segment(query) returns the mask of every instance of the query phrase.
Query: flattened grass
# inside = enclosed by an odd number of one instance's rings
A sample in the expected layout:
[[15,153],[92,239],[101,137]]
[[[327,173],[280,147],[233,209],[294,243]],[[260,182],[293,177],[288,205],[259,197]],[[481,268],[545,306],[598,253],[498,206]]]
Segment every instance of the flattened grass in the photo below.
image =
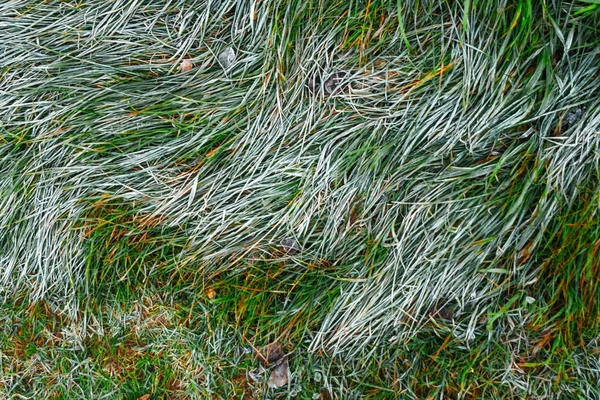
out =
[[[598,397],[598,227],[600,92],[598,55],[600,20],[597,5],[582,1],[330,1],[181,1],[164,5],[126,2],[10,2],[0,6],[0,291],[3,298],[2,389],[9,396],[84,398],[105,396],[227,398],[259,397],[414,398]],[[291,385],[272,392],[254,378],[253,350],[277,340],[290,352]],[[237,60],[225,70],[216,58],[227,47],[234,51]],[[298,253],[287,255],[282,240],[297,242]],[[325,88],[330,77],[343,77],[338,88]],[[308,80],[324,85],[309,90]],[[192,69],[178,70],[183,60]]]

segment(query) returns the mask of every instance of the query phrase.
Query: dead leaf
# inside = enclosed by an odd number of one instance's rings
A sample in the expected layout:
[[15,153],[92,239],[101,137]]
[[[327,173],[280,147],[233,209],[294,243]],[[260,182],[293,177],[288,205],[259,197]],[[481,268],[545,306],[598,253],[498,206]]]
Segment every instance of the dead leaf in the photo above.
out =
[[221,65],[224,69],[228,69],[231,65],[235,63],[236,59],[235,51],[230,47],[226,47],[218,56],[218,60]]
[[284,357],[283,346],[277,342],[273,342],[265,347],[262,353],[257,351],[258,356],[260,364],[264,367],[268,366],[275,363]]
[[269,388],[278,388],[283,386],[288,383],[289,370],[289,366],[288,362],[287,357],[283,357],[280,363],[272,370],[267,383]]
[[150,396],[150,394],[146,394],[142,396],[137,399],[138,400],[146,400],[150,399],[151,394]]
[[300,250],[300,246],[298,242],[295,239],[287,237],[287,238],[282,239],[280,243],[284,252],[288,255],[293,255],[299,252]]
[[440,318],[444,320],[451,321],[454,319],[454,311],[448,307],[444,306],[445,299],[439,299],[430,309],[428,315],[434,318]]
[[261,379],[262,373],[266,370],[262,369],[257,369],[255,370],[249,371],[249,376],[252,381],[258,383],[260,383],[262,378]]
[[193,68],[193,64],[191,60],[187,59],[185,59],[181,61],[179,68],[180,72],[186,72],[192,69]]
[[216,295],[216,291],[214,289],[210,288],[205,291],[205,294],[209,300],[212,300]]
[[337,94],[345,89],[348,85],[348,72],[336,72],[329,77],[323,84],[325,94],[330,95]]
[[274,342],[267,345],[262,351],[255,350],[262,368],[272,367],[267,383],[269,388],[278,388],[288,384],[289,368],[288,358],[285,354],[281,343]]

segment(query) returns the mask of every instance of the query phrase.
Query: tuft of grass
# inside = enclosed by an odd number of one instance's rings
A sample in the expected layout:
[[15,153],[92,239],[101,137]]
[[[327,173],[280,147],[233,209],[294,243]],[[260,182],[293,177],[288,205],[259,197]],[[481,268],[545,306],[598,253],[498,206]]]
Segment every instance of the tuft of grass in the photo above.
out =
[[177,234],[177,229],[162,226],[161,219],[137,213],[132,205],[107,197],[91,204],[89,213],[82,220],[81,229],[89,247],[85,273],[88,293],[116,295],[126,287],[138,286],[150,280],[156,285],[168,285],[178,281],[182,276],[173,274],[173,269],[186,245]]
[[600,193],[597,188],[590,189],[583,187],[572,205],[564,205],[555,223],[548,230],[545,249],[534,255],[540,262],[541,273],[540,284],[545,286],[539,289],[548,302],[548,310],[543,324],[549,335],[558,336],[568,349],[584,345],[587,334],[592,336],[599,332],[600,318],[600,260],[597,255],[600,248]]

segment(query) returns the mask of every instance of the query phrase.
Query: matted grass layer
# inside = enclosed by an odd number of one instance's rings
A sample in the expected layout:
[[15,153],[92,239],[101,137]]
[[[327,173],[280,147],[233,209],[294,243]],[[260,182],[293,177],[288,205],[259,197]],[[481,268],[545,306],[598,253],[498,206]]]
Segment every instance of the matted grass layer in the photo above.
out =
[[[600,398],[600,289],[600,3],[588,0],[234,1],[228,0],[158,2],[98,1],[9,1],[0,6],[0,285],[2,324],[0,394],[10,398],[279,398]],[[271,342],[282,343],[290,361],[290,384],[275,390],[267,387],[254,354]]]

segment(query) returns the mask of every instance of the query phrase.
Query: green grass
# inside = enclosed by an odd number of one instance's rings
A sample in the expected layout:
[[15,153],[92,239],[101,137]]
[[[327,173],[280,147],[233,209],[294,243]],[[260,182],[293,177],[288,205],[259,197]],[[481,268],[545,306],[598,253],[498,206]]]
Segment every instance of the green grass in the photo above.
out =
[[[300,340],[307,333],[291,330],[278,335],[271,332],[256,332],[250,328],[278,322],[260,302],[251,303],[247,289],[224,291],[217,289],[213,299],[183,299],[176,296],[161,297],[165,290],[148,286],[141,297],[139,290],[127,292],[128,301],[113,300],[91,305],[92,320],[76,322],[56,314],[47,305],[22,302],[4,305],[3,332],[0,341],[2,347],[3,383],[7,394],[51,398],[86,398],[106,395],[112,398],[138,398],[150,392],[154,398],[228,398],[285,397],[286,390],[273,391],[249,379],[248,372],[259,368],[251,350],[275,339],[280,340],[291,354],[292,389],[301,399],[331,391],[333,396],[347,398],[355,396],[377,398],[445,396],[471,398],[506,398],[506,389],[511,388],[515,396],[540,397],[561,391],[569,398],[592,397],[598,392],[593,382],[581,380],[584,368],[596,368],[598,364],[586,364],[586,351],[598,353],[598,347],[564,352],[552,346],[542,346],[534,355],[523,337],[515,342],[515,335],[502,334],[494,344],[481,337],[466,346],[444,321],[430,321],[420,334],[404,346],[389,348],[381,356],[349,361],[310,352]],[[255,320],[245,318],[243,326],[236,327],[236,316],[245,317],[244,313],[255,312]],[[81,328],[90,332],[84,340],[76,339]],[[525,390],[520,385],[532,379],[534,383]],[[513,311],[523,307],[518,303],[514,303]]]
[[[383,399],[400,398],[598,398],[600,317],[600,166],[600,7],[587,0],[442,1],[434,0],[270,1],[179,1],[163,3],[90,0],[75,2],[16,1],[0,5],[0,318],[0,398],[215,398]],[[282,344],[290,359],[290,385],[275,390],[251,378],[260,367],[254,353],[275,341]],[[227,48],[233,49],[237,61],[224,70],[217,58]],[[340,91],[325,93],[329,76],[343,77]],[[445,320],[431,310],[442,307],[454,317]],[[282,242],[297,244],[297,253],[288,253]],[[190,71],[179,70],[183,59],[194,64]]]

